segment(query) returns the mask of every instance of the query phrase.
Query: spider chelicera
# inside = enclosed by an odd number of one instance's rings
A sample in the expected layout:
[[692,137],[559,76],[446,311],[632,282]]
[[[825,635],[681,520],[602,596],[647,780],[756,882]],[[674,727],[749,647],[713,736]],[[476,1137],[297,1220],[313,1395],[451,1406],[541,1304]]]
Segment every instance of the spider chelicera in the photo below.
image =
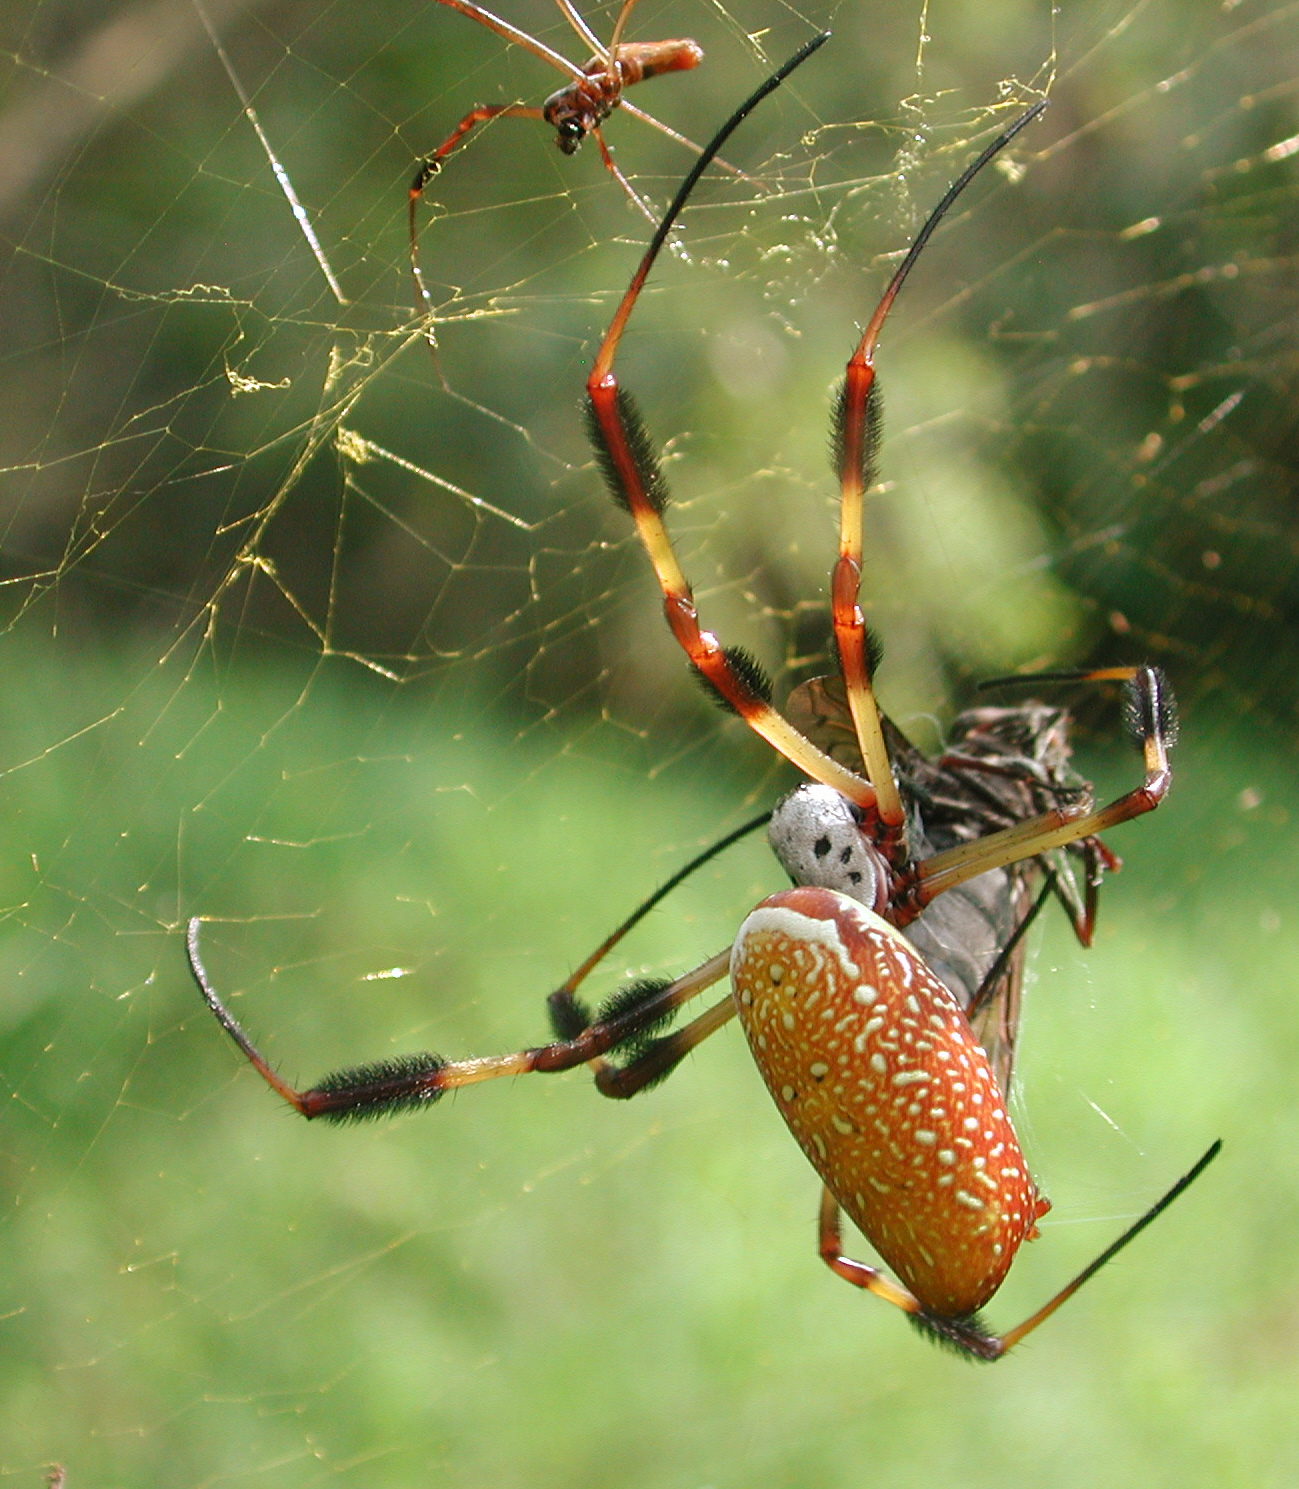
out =
[[[738,1016],[772,1098],[821,1180],[820,1256],[839,1275],[904,1310],[927,1334],[977,1359],[997,1359],[1022,1340],[1170,1204],[1217,1155],[1217,1143],[1111,1246],[1027,1320],[1000,1336],[978,1317],[1049,1205],[1032,1180],[1004,1105],[1015,1045],[1022,932],[1050,892],[1067,904],[1080,940],[1090,939],[1100,874],[1118,865],[1096,835],[1158,806],[1170,783],[1168,752],[1175,730],[1172,697],[1160,672],[1145,666],[1035,675],[1032,682],[1122,682],[1127,720],[1144,753],[1144,782],[1101,809],[1069,767],[1065,715],[1042,704],[973,710],[957,719],[947,752],[931,761],[913,749],[877,708],[872,685],[877,659],[859,607],[863,508],[878,434],[874,358],[879,333],[895,297],[943,215],[977,172],[1043,111],[1040,103],[1003,130],[949,189],[900,263],[848,364],[833,418],[835,464],[840,484],[840,552],[831,577],[831,616],[840,677],[803,686],[779,714],[757,663],[704,631],[665,527],[666,483],[638,411],[613,374],[615,354],[637,298],[668,235],[705,168],[746,115],[828,38],[811,41],[739,108],[704,151],[659,225],[602,342],[586,387],[595,453],[615,501],[630,514],[660,584],[668,626],[706,687],[808,778],[774,807],[700,855],[622,924],[548,1000],[556,1041],[507,1055],[455,1061],[424,1053],[340,1071],[301,1091],[275,1073],[219,998],[199,958],[199,919],[189,922],[189,966],[208,1006],[265,1081],[302,1116],[347,1121],[426,1106],[450,1089],[498,1077],[592,1064],[602,1093],[626,1098],[655,1084],[715,1030]],[[639,982],[614,995],[593,1019],[574,992],[589,971],[682,877],[765,819],[774,851],[795,885],[768,898],[745,919],[733,944],[674,981]],[[865,1234],[901,1282],[841,1252],[841,1211]],[[679,1030],[664,1032],[679,1008],[730,973],[729,994]],[[1087,890],[1080,898],[1061,852],[1082,857]],[[1046,879],[1035,899],[1029,889],[1035,873]]]

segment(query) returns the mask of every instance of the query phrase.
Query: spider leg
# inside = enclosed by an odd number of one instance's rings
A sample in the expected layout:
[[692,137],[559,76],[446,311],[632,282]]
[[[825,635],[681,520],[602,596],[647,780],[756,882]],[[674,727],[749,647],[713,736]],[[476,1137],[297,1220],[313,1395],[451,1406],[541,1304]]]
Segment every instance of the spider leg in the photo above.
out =
[[[1101,861],[1095,853],[1095,848],[1103,848],[1098,839],[1083,839],[1086,863],[1086,900],[1079,900],[1073,881],[1063,875],[1043,857],[1038,860],[1045,880],[1040,892],[999,952],[965,1011],[971,1025],[989,1005],[1014,953],[1050,896],[1054,895],[1063,907],[1079,942],[1085,948],[1090,946],[1094,930]],[[1004,1092],[1006,1082],[998,1081]]]
[[[630,114],[697,156],[702,156],[704,148],[652,115],[627,101],[625,97],[620,100],[619,107],[624,113]],[[715,156],[714,161],[717,167],[730,175],[751,185],[765,188],[759,180],[730,163],[721,156]]]
[[921,1304],[907,1289],[894,1282],[879,1270],[844,1255],[842,1251],[841,1226],[841,1206],[829,1187],[823,1185],[818,1220],[819,1255],[836,1275],[858,1287],[868,1291],[913,1316],[921,1311]]
[[906,1311],[923,1332],[969,1356],[989,1361],[1001,1358],[1054,1313],[1088,1281],[1156,1219],[1198,1178],[1221,1150],[1221,1141],[1215,1141],[1194,1166],[1107,1248],[1028,1319],[1000,1336],[989,1332],[977,1314],[952,1319],[926,1311],[912,1294],[876,1270],[841,1254],[839,1203],[829,1188],[823,1188],[820,1212],[820,1255],[837,1275]]
[[[505,39],[526,50],[575,79],[580,79],[584,75],[581,68],[528,33],[468,0],[436,0],[440,3],[479,22]],[[593,44],[593,50],[598,54],[604,51],[580,22],[576,28],[585,41]],[[566,7],[561,3],[560,8],[568,14]]]
[[729,994],[686,1025],[668,1035],[646,1042],[629,1062],[621,1066],[602,1060],[596,1072],[596,1086],[603,1095],[616,1099],[627,1099],[665,1080],[686,1055],[735,1016],[734,1000]]
[[619,45],[631,12],[638,0],[623,0],[622,4],[611,35],[608,50],[608,56],[615,64],[617,60]]
[[633,400],[620,388],[612,369],[620,338],[649,273],[690,194],[715,154],[752,109],[827,38],[821,36],[806,45],[733,114],[700,156],[662,219],[602,342],[587,382],[589,429],[606,482],[615,501],[630,513],[659,582],[668,626],[701,678],[756,732],[807,775],[834,788],[867,811],[875,807],[875,792],[868,783],[818,750],[786,721],[770,703],[768,686],[758,667],[740,651],[724,650],[713,635],[702,630],[690,590],[676,558],[662,515],[667,500],[666,483]]
[[833,445],[840,484],[840,552],[832,574],[832,618],[838,656],[861,756],[878,799],[877,811],[882,830],[878,846],[887,854],[904,860],[905,813],[893,776],[880,713],[872,688],[873,660],[859,598],[862,570],[864,493],[873,483],[880,420],[873,359],[882,326],[908,275],[941,220],[971,180],[1028,125],[1044,111],[1044,101],[1027,111],[997,136],[951,186],[930,215],[890,281],[846,367],[833,418]]
[[[470,110],[436,149],[422,161],[408,191],[408,214],[410,263],[416,290],[416,310],[430,316],[428,336],[432,346],[432,328],[433,302],[422,274],[418,256],[418,208],[429,181],[440,171],[443,161],[473,129],[498,117],[510,117],[542,120],[542,109],[526,106],[516,102],[505,105],[479,105]],[[448,5],[452,0],[439,0]],[[458,4],[453,8],[465,8]]]
[[218,995],[202,963],[199,946],[201,921],[197,916],[188,923],[187,952],[192,975],[208,1007],[257,1072],[276,1093],[303,1116],[342,1122],[392,1114],[430,1104],[447,1090],[505,1076],[570,1069],[594,1059],[630,1041],[728,973],[730,948],[713,956],[697,968],[636,1002],[617,1016],[590,1025],[574,1038],[498,1056],[450,1062],[430,1053],[402,1056],[332,1073],[304,1091],[283,1080],[260,1053]]
[[608,63],[612,51],[604,46],[590,28],[570,0],[556,0],[558,7],[577,35],[590,50],[593,56]]
[[[967,1019],[973,1025],[976,1019],[988,1007],[1015,952],[1048,898],[1055,890],[1054,876],[1047,870],[1047,877],[1042,889],[999,952],[965,1011]],[[1004,1092],[1007,1083],[999,1078],[999,1084]]]
[[[728,847],[770,821],[770,812],[764,812],[715,842],[666,880],[582,962],[564,983],[547,997],[547,1008],[552,1028],[559,1040],[575,1038],[594,1022],[588,1008],[574,994],[590,972],[645,916],[689,876]],[[629,1096],[667,1076],[692,1043],[665,1065],[660,1063],[646,1069],[642,1079],[626,1074],[649,1053],[651,1044],[662,1045],[669,1041],[642,1039],[628,1062],[620,1066],[600,1057],[590,1062],[599,1089],[608,1096]],[[629,1011],[639,1000],[634,996],[653,997],[661,984],[647,982],[615,994],[614,1004],[622,1011]],[[609,1007],[607,1003],[600,1016],[605,1018]]]
[[1176,735],[1175,704],[1163,674],[1150,667],[1107,669],[1091,673],[1059,675],[1063,681],[1123,680],[1128,686],[1125,713],[1142,745],[1145,770],[1144,783],[1098,811],[1079,806],[1057,808],[985,837],[936,854],[917,865],[917,884],[913,897],[917,907],[922,907],[941,893],[976,875],[1097,834],[1156,808],[1166,794],[1172,778],[1167,755]]
[[578,967],[547,999],[553,1021],[557,1028],[586,1027],[591,1021],[581,1013],[574,997],[576,990],[589,974],[625,936],[677,887],[698,869],[729,847],[770,821],[770,812],[765,812],[753,818],[709,846],[672,875],[639,905]]
[[998,1347],[996,1358],[1007,1352],[1048,1318],[1170,1206],[1201,1174],[1221,1151],[1221,1140],[1216,1140],[1185,1175],[1177,1180],[1175,1184],[1108,1247],[1034,1314],[1013,1329],[996,1338]]
[[657,216],[645,199],[637,192],[615,162],[604,138],[603,130],[596,126],[591,132],[595,139],[604,165],[633,204],[651,224],[657,223]]

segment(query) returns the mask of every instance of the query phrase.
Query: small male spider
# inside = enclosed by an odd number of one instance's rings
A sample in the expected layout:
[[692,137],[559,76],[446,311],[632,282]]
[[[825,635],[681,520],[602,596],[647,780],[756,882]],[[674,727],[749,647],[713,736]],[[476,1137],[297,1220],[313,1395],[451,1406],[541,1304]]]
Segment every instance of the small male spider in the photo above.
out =
[[[302,1116],[347,1121],[425,1106],[449,1089],[507,1075],[593,1064],[599,1090],[623,1098],[651,1087],[715,1030],[737,1016],[776,1106],[822,1181],[819,1254],[835,1273],[903,1309],[928,1335],[976,1359],[998,1359],[1040,1324],[1180,1195],[1218,1153],[1218,1143],[1091,1264],[1022,1324],[998,1336],[978,1317],[1049,1205],[1032,1181],[1004,1105],[1016,1035],[1021,934],[1049,892],[1064,900],[1081,940],[1090,939],[1100,874],[1118,866],[1096,835],[1158,806],[1168,788],[1174,705],[1163,675],[1147,666],[1036,675],[1034,682],[1123,682],[1127,720],[1144,750],[1144,783],[1099,810],[1087,786],[1067,768],[1066,716],[1043,705],[974,710],[955,721],[952,747],[935,761],[917,753],[879,711],[871,685],[877,659],[858,604],[864,503],[878,430],[873,358],[880,330],[897,293],[944,213],[977,172],[1043,111],[1040,103],[1004,130],[947,191],[897,269],[848,364],[833,420],[835,463],[840,483],[840,553],[831,576],[831,616],[841,676],[798,688],[788,706],[802,730],[771,706],[769,685],[754,660],[703,631],[664,524],[666,485],[644,425],[612,370],[618,344],[655,260],[703,170],[746,115],[828,38],[812,40],[736,112],[701,155],[659,226],[604,337],[587,383],[590,430],[613,499],[630,514],[661,586],[668,626],[708,689],[810,779],[779,801],[767,822],[770,842],[795,886],[769,897],[745,919],[733,944],[673,982],[639,982],[612,997],[593,1020],[573,992],[589,971],[681,878],[764,819],[755,819],[696,858],[620,926],[549,1000],[556,1042],[507,1055],[450,1062],[425,1053],[340,1071],[298,1091],[271,1068],[220,1000],[199,958],[199,919],[188,925],[190,969],[208,1006],[265,1081]],[[840,1212],[845,1211],[902,1282],[841,1253]],[[677,1009],[730,972],[731,992],[684,1027],[665,1033]],[[1079,853],[1086,868],[1086,899],[1079,899],[1060,851]],[[1028,891],[1036,872],[1047,882],[1035,900]]]
[[474,106],[440,145],[422,161],[410,188],[408,201],[410,260],[417,293],[417,309],[429,310],[433,307],[418,260],[418,208],[430,179],[439,172],[446,157],[478,126],[501,116],[539,120],[556,129],[556,146],[566,155],[574,155],[589,134],[596,140],[604,165],[632,202],[654,224],[656,216],[619,169],[605,141],[601,127],[617,107],[623,109],[698,155],[701,148],[650,114],[624,101],[623,90],[662,73],[694,69],[703,59],[702,49],[691,39],[639,43],[623,41],[623,33],[636,0],[623,0],[607,47],[598,40],[570,0],[555,0],[562,14],[593,55],[581,68],[537,39],[469,0],[439,0],[569,75],[569,80],[535,108],[518,103]]

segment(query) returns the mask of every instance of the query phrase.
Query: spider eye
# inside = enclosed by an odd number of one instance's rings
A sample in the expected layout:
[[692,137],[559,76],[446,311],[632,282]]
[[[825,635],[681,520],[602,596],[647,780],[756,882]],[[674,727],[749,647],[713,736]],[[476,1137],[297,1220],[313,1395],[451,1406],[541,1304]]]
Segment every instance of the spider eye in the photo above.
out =
[[584,126],[575,119],[569,119],[560,123],[557,127],[557,143],[561,151],[566,154],[573,154],[583,142],[587,132]]

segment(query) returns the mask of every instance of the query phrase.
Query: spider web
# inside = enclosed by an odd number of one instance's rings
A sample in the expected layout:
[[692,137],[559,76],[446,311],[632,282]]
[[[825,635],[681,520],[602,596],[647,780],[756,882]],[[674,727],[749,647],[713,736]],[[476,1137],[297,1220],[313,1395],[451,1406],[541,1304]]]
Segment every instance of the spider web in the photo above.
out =
[[[54,1461],[82,1485],[840,1485],[1017,1482],[1279,1484],[1295,1476],[1294,997],[1296,270],[1299,6],[1278,0],[1191,4],[639,4],[629,35],[697,37],[706,64],[631,96],[694,140],[815,29],[836,37],[728,146],[636,311],[621,357],[675,485],[671,525],[707,625],[757,652],[782,691],[825,668],[825,588],[836,516],[824,456],[828,389],[901,248],[978,143],[1043,92],[1052,110],[969,194],[924,256],[883,337],[886,449],[868,512],[867,602],[886,649],[880,685],[891,715],[928,748],[983,674],[1144,659],[1166,667],[1184,704],[1178,787],[1164,813],[1115,837],[1127,861],[1085,957],[1056,925],[1039,935],[1022,1059],[1021,1133],[1056,1207],[992,1311],[1009,1324],[1035,1307],[1221,1134],[1226,1155],[1190,1197],[995,1377],[959,1369],[822,1271],[811,1247],[815,1188],[732,1034],[719,1035],[656,1095],[623,1107],[596,1101],[583,1074],[468,1091],[422,1119],[324,1133],[290,1119],[223,1041],[185,979],[179,929],[200,913],[212,976],[289,1079],[407,1050],[504,1051],[541,1038],[543,996],[657,882],[790,784],[763,747],[699,699],[664,628],[642,555],[598,486],[575,406],[594,348],[650,231],[588,148],[565,160],[538,126],[504,119],[481,131],[431,184],[420,245],[434,321],[416,315],[402,210],[414,164],[474,102],[538,101],[559,75],[437,4],[150,0],[113,7],[31,0],[5,10],[0,128],[0,243],[4,857],[0,1480],[35,1485]],[[712,864],[643,926],[596,980],[678,972],[717,950],[778,877],[759,842]],[[690,155],[633,118],[614,117],[607,137],[638,192],[661,208]],[[1134,778],[1107,699],[1078,699],[1084,767],[1108,790]],[[574,58],[577,40],[547,3],[500,10]]]

